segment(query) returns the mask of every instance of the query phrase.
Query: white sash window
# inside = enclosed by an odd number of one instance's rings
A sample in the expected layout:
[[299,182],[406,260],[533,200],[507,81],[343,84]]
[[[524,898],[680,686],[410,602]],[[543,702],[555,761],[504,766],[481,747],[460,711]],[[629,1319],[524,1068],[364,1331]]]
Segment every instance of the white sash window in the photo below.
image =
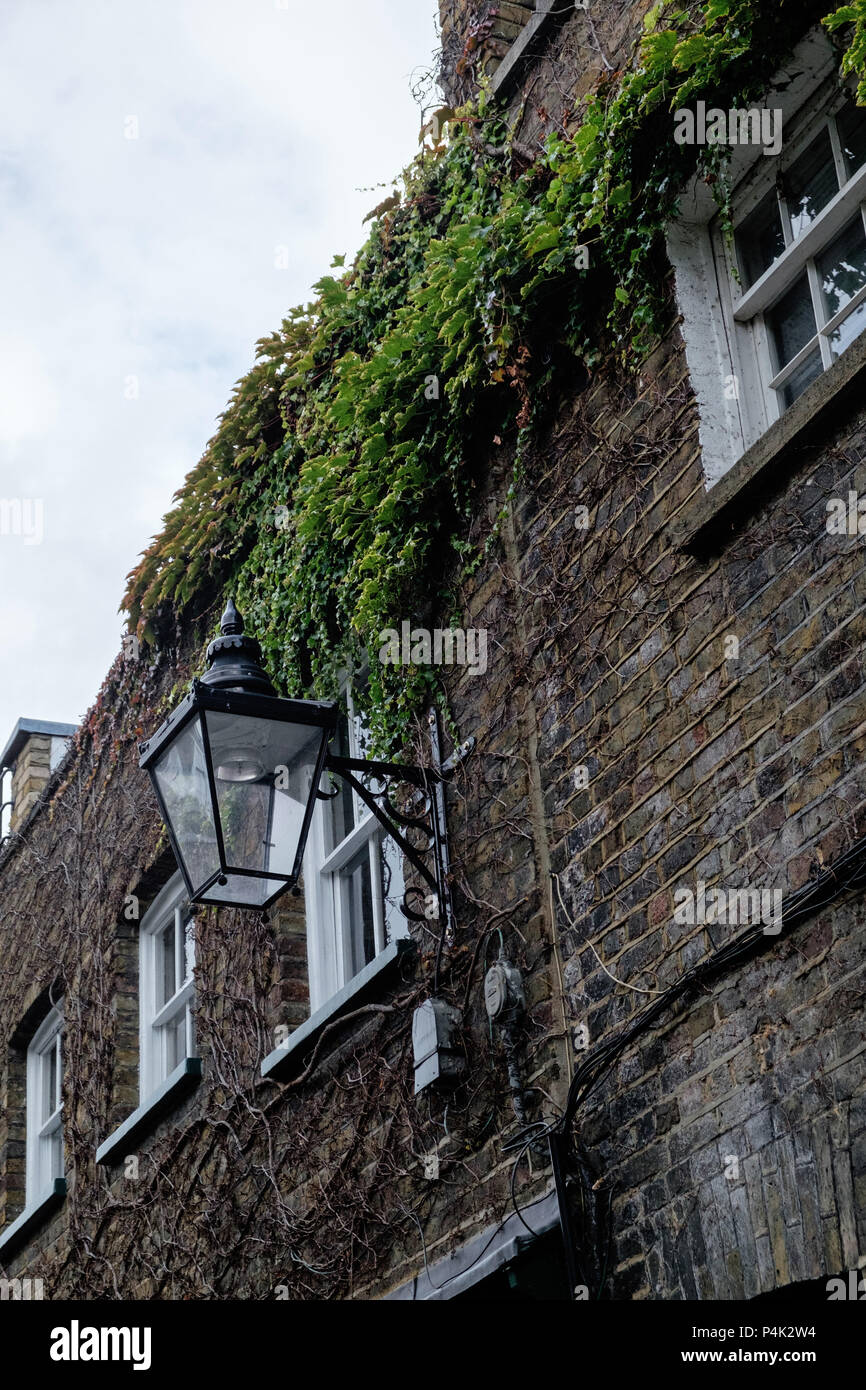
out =
[[35,1034],[27,1050],[26,1110],[26,1204],[29,1208],[50,1192],[54,1180],[64,1176],[62,1112],[63,1047],[61,1005],[49,1013]]
[[700,432],[706,483],[711,487],[838,359],[866,327],[866,112],[837,81],[837,57],[823,34],[813,33],[798,46],[794,59],[760,105],[782,113],[781,153],[767,156],[759,145],[739,145],[731,154],[734,242],[723,234],[713,197],[700,177],[681,195],[679,219],[668,230],[668,247],[675,269],[690,375],[700,409]]
[[140,1100],[143,1104],[183,1061],[195,1055],[193,967],[195,962],[194,920],[181,877],[178,873],[160,893],[145,915],[140,932]]
[[[332,798],[327,801],[317,801],[304,860],[304,881],[307,924],[310,1000],[311,1012],[322,1006],[395,939],[408,934],[408,924],[399,907],[404,889],[401,854],[396,844],[387,837],[362,800],[346,782],[324,775],[320,789]],[[341,755],[360,759],[370,755],[364,720],[355,710],[350,689],[345,689],[346,714],[342,717],[331,749]]]

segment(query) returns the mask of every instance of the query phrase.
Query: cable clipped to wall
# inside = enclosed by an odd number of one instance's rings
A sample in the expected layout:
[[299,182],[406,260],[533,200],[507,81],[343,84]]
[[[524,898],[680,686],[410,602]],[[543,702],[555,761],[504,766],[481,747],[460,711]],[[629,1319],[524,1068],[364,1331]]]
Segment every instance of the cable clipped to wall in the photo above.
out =
[[[633,1042],[653,1027],[680,999],[688,998],[736,964],[761,952],[769,941],[791,934],[794,927],[850,890],[866,886],[866,837],[857,840],[832,866],[783,901],[781,930],[770,936],[762,925],[751,925],[686,972],[676,983],[661,993],[626,1026],[592,1052],[573,1074],[563,1114],[550,1128],[567,1255],[573,1286],[581,1280],[581,1265],[587,1264],[587,1249],[576,1249],[565,1198],[566,1162],[584,1179],[586,1164],[575,1143],[571,1128],[578,1109]],[[593,1208],[590,1221],[582,1221],[584,1237],[579,1243],[582,1248],[590,1230],[597,1234],[598,1218]],[[582,1208],[586,1208],[585,1193],[586,1182],[581,1181]],[[596,1240],[591,1241],[595,1255]],[[558,887],[557,875],[551,874]]]

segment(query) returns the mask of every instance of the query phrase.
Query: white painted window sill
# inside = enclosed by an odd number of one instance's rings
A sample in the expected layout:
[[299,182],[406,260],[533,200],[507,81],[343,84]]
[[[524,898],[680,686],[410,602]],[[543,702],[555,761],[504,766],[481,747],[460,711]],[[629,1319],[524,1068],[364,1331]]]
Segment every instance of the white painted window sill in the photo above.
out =
[[96,1154],[96,1164],[116,1165],[133,1152],[140,1139],[151,1132],[162,1118],[199,1084],[202,1074],[201,1058],[189,1056],[174,1070],[149,1098],[132,1113],[98,1148]]
[[65,1199],[67,1186],[65,1178],[57,1178],[44,1194],[29,1206],[7,1227],[0,1232],[0,1256],[8,1258],[28,1240],[30,1236]]

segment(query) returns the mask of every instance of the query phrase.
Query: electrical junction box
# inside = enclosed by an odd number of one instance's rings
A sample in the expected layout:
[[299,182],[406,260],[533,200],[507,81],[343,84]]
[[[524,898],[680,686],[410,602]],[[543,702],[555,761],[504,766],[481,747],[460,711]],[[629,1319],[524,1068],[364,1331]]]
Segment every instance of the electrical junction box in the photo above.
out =
[[415,1073],[415,1095],[436,1081],[457,1081],[465,1068],[465,1058],[457,1049],[457,1035],[462,1019],[460,1011],[440,999],[433,998],[425,1001],[414,1012],[412,1030]]
[[493,1021],[505,1015],[513,1016],[525,1010],[525,999],[521,973],[513,964],[504,957],[500,957],[489,969],[484,979],[484,991],[485,1005],[489,1018]]

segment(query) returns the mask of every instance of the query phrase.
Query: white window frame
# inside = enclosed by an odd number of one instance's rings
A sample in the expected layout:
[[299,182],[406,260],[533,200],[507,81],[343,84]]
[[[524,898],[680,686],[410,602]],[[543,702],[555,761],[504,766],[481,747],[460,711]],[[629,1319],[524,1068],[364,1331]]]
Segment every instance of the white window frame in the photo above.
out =
[[[181,875],[177,873],[159,893],[142,920],[139,937],[139,1081],[140,1103],[145,1103],[171,1073],[177,1063],[172,1064],[168,1054],[169,1030],[183,1015],[186,1059],[195,1057],[194,1005],[195,919]],[[169,1000],[160,1002],[161,937],[169,928],[175,931],[175,979],[182,981]]]
[[[668,250],[675,272],[689,372],[699,407],[701,444],[706,485],[710,489],[784,412],[777,388],[818,343],[825,372],[832,362],[826,336],[866,298],[865,288],[826,323],[814,260],[866,205],[866,165],[853,176],[807,228],[750,288],[738,282],[735,251],[719,229],[717,204],[704,181],[698,175],[680,198],[680,215],[667,231]],[[754,209],[776,181],[780,167],[787,168],[853,94],[838,88],[838,57],[824,34],[814,29],[798,46],[775,91],[772,83],[763,105],[782,110],[784,141],[780,157],[766,156],[760,146],[735,146],[730,161],[735,226]],[[781,372],[775,369],[765,314],[807,269],[819,333]],[[835,135],[831,134],[835,163],[841,169],[841,155]]]
[[[315,1012],[365,967],[361,926],[353,915],[348,882],[343,872],[366,847],[369,854],[375,959],[392,940],[409,935],[408,924],[398,905],[403,893],[402,854],[363,802],[352,789],[354,827],[341,841],[335,839],[331,801],[316,801],[304,858],[304,885],[307,922],[308,970],[311,1012]],[[360,759],[366,756],[360,724],[347,678],[341,682],[349,729],[349,756]],[[380,861],[383,844],[391,872],[388,901],[383,898]],[[335,787],[326,773],[321,782],[321,790],[330,797]]]
[[[64,1176],[62,1105],[63,1064],[63,1017],[61,1001],[45,1018],[28,1045],[26,1059],[26,1082],[25,1201],[28,1208],[35,1205],[51,1191],[54,1180]],[[47,1095],[50,1078],[50,1061],[53,1057],[55,1064],[55,1081],[53,1098]],[[50,1098],[51,1108],[45,1120],[46,1103]]]

